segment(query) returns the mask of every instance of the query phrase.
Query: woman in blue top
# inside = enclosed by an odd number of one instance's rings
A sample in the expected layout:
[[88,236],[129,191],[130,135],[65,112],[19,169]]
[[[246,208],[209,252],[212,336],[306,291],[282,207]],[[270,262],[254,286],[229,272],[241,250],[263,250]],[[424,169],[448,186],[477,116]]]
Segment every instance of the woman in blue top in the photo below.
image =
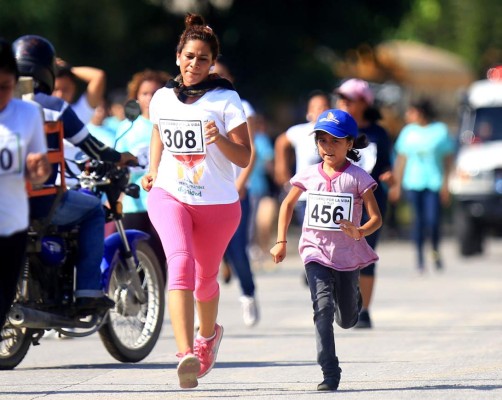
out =
[[448,204],[449,200],[448,181],[454,147],[453,142],[449,136],[446,124],[435,121],[435,113],[430,102],[425,99],[411,104],[406,114],[407,125],[401,130],[395,145],[397,156],[395,164],[395,172],[396,184],[391,188],[389,199],[395,202],[401,197],[401,188],[407,191],[408,197],[413,209],[414,215],[413,235],[417,251],[417,267],[420,274],[424,272],[424,260],[423,247],[426,235],[430,235],[435,266],[439,271],[443,267],[439,251],[441,214],[441,203]]
[[[130,182],[138,184],[141,188],[141,178],[148,169],[149,159],[149,150],[153,125],[149,118],[149,107],[152,96],[159,89],[164,86],[171,77],[163,71],[156,71],[147,69],[136,73],[128,84],[128,99],[135,99],[140,107],[141,115],[132,122],[126,119],[119,124],[115,138],[115,148],[119,151],[129,151],[137,157],[140,167],[130,168]],[[124,226],[128,229],[138,229],[150,234],[150,243],[156,254],[162,266],[165,262],[165,255],[160,240],[147,215],[146,206],[147,192],[140,189],[140,196],[137,200],[129,196],[123,197]]]

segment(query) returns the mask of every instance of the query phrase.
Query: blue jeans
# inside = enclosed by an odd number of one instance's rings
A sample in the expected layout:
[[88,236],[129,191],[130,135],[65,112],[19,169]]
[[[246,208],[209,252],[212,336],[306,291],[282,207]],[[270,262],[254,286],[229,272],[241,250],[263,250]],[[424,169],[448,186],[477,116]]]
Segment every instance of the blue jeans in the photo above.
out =
[[231,239],[224,254],[224,258],[230,265],[240,281],[241,290],[244,295],[253,297],[255,293],[255,286],[247,249],[248,245],[248,226],[250,207],[249,197],[247,194],[240,202],[242,214],[238,228]]
[[340,371],[338,360],[336,355],[333,322],[335,321],[341,327],[345,329],[353,327],[357,323],[361,300],[358,287],[359,277],[359,270],[353,271],[338,271],[311,261],[305,266],[307,278],[313,304],[315,329],[316,335],[317,361],[321,368],[325,378],[340,378]]
[[95,297],[103,295],[102,287],[100,266],[104,252],[104,234],[105,214],[100,199],[92,195],[86,194],[72,190],[67,190],[63,196],[50,223],[65,229],[71,228],[75,226],[79,226],[78,242],[78,257],[76,265],[77,270],[76,297]]
[[414,216],[413,229],[412,233],[417,251],[417,261],[419,269],[424,267],[424,259],[423,248],[426,237],[430,235],[433,251],[439,251],[441,212],[441,205],[439,192],[428,190],[415,191],[411,190],[406,193],[413,208]]

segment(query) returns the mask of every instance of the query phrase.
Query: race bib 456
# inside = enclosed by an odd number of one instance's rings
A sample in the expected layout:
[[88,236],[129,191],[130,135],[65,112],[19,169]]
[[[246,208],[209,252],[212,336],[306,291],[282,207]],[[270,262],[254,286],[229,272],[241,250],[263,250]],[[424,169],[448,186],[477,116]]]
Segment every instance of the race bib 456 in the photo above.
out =
[[307,205],[306,216],[308,228],[322,230],[340,230],[339,221],[343,219],[352,221],[353,209],[353,194],[349,193],[338,193],[318,191],[307,191]]

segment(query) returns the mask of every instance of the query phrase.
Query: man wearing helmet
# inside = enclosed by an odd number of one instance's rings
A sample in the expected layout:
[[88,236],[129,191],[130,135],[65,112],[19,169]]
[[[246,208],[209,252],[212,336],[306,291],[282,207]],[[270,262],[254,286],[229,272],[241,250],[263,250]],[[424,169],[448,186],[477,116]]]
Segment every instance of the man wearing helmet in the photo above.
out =
[[[35,35],[26,35],[17,39],[12,45],[20,76],[33,77],[35,90],[34,100],[42,106],[46,122],[62,120],[64,127],[64,138],[81,149],[89,156],[94,159],[124,164],[137,161],[131,153],[120,153],[106,146],[92,136],[67,102],[51,95],[54,88],[56,66],[55,65],[55,50],[51,43],[45,38]],[[79,258],[77,262],[77,285],[75,294],[77,305],[82,311],[104,310],[114,306],[114,302],[105,296],[102,289],[100,265],[104,251],[104,236],[105,214],[99,199],[73,190],[65,192],[58,204],[51,220],[52,224],[66,227],[79,226]],[[56,196],[43,196],[30,199],[31,218],[42,218],[48,215]],[[56,181],[57,169],[46,182],[50,184]],[[53,138],[48,137],[48,147],[56,148],[58,144],[49,142]]]

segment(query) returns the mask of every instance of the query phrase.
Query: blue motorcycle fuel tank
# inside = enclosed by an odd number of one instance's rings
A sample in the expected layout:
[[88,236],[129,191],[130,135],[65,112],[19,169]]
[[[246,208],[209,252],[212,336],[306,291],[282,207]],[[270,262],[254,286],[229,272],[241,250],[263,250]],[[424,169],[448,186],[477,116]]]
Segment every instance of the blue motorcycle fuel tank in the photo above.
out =
[[66,255],[66,249],[64,240],[60,237],[56,236],[44,236],[41,241],[41,250],[40,257],[44,264],[49,265],[55,266],[60,265],[65,261]]

